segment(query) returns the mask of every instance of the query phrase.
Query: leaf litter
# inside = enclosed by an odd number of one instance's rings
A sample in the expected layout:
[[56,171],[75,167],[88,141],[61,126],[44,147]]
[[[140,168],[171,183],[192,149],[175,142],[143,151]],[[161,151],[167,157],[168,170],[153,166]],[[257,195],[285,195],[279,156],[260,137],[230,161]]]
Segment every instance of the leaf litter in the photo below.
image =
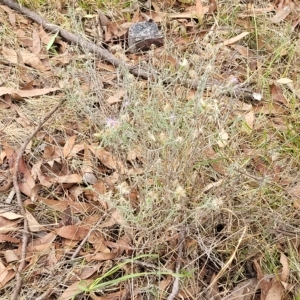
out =
[[[3,296],[11,290],[21,252],[23,216],[14,202],[9,208],[4,204],[12,188],[11,172],[17,148],[46,112],[62,98],[67,98],[67,104],[58,111],[48,125],[33,138],[20,163],[18,183],[21,190],[31,237],[26,249],[26,267],[29,272],[22,290],[32,296],[36,283],[55,298],[71,299],[75,294],[90,299],[146,299],[150,294],[149,281],[156,289],[157,299],[169,299],[175,280],[169,274],[152,275],[154,268],[175,272],[176,261],[181,260],[180,275],[187,276],[179,285],[177,296],[186,299],[236,299],[251,299],[285,299],[296,294],[300,279],[291,272],[297,270],[298,255],[293,253],[293,241],[271,233],[274,228],[297,235],[299,200],[299,182],[297,174],[299,167],[299,119],[297,89],[298,48],[294,48],[285,23],[294,22],[293,32],[298,32],[297,21],[298,1],[277,0],[262,4],[239,4],[237,14],[214,1],[153,2],[151,7],[137,7],[109,3],[96,13],[95,7],[89,12],[79,5],[75,11],[83,13],[83,29],[90,39],[106,48],[119,58],[134,65],[147,65],[160,74],[161,82],[138,80],[92,55],[79,52],[77,48],[5,6],[0,5],[0,20],[10,31],[3,34],[1,69],[2,73],[0,125],[1,157],[0,179],[3,204],[0,217],[1,231],[0,239],[1,247],[0,283]],[[133,23],[144,20],[156,22],[165,31],[169,45],[142,53],[126,52],[126,34]],[[55,24],[59,18],[79,26],[66,12],[64,3],[49,3],[59,12],[57,17],[48,16]],[[160,255],[160,260],[145,256],[139,261],[128,262],[117,273],[109,273],[128,259],[143,253]],[[95,291],[91,288],[100,277],[111,274],[112,285]],[[191,80],[200,79],[207,85],[196,89],[183,87],[180,80],[186,77]],[[79,250],[72,271],[76,276],[71,278],[66,268],[75,250]],[[183,253],[179,254],[181,225],[187,229]],[[62,283],[53,284],[56,277],[62,278]],[[246,100],[249,93],[258,101]],[[167,85],[167,78],[173,78],[172,86]],[[286,34],[276,39],[276,31]],[[220,85],[224,85],[226,92],[220,92]],[[127,285],[130,277],[133,289]],[[41,294],[35,290],[35,298]],[[119,286],[113,286],[114,279]]]

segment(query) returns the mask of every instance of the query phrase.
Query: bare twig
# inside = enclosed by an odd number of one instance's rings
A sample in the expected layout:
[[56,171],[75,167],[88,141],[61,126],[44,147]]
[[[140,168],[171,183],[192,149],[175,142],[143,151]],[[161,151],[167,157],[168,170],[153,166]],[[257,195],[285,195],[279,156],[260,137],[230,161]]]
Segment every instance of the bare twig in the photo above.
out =
[[[176,265],[176,273],[179,273],[181,264],[183,248],[184,243],[185,233],[184,229],[181,229],[179,237],[179,244],[178,253],[178,257]],[[177,276],[174,280],[171,294],[168,296],[167,300],[172,300],[177,296],[179,289],[179,277]]]
[[18,151],[17,151],[15,160],[12,169],[13,183],[16,195],[17,201],[20,207],[21,212],[24,217],[24,228],[22,240],[21,254],[20,263],[16,275],[16,285],[13,294],[11,298],[13,300],[17,300],[22,284],[22,272],[25,266],[26,260],[26,248],[28,243],[29,235],[29,230],[28,221],[26,217],[26,211],[23,204],[20,190],[18,182],[19,166],[21,159],[26,148],[28,144],[35,135],[43,126],[47,121],[55,112],[65,101],[65,98],[59,102],[59,104],[52,109],[44,118],[39,124],[36,128],[23,143]]

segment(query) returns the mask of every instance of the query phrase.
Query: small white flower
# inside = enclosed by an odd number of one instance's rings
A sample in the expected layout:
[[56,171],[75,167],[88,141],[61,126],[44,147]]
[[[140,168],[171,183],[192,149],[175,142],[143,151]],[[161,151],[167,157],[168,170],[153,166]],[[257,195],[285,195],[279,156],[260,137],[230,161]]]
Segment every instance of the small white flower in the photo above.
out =
[[185,189],[181,186],[180,185],[176,188],[175,193],[176,195],[180,197],[186,197],[186,193]]
[[222,197],[217,198],[213,199],[211,203],[214,208],[219,209],[222,205],[223,207],[224,202]]
[[182,67],[187,67],[188,66],[188,62],[187,59],[185,59],[178,64]]

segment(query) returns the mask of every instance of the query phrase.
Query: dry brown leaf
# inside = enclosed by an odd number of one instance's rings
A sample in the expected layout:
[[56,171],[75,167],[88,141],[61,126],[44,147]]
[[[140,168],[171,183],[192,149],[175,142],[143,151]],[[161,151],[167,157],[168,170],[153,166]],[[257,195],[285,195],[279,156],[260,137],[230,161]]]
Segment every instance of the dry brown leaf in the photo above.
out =
[[14,221],[9,220],[4,218],[0,216],[0,233],[9,233],[7,232],[14,231],[18,226],[18,222],[19,224],[20,220]]
[[276,102],[280,103],[288,107],[289,107],[289,102],[283,94],[281,87],[277,86],[279,85],[272,84],[271,86],[270,84],[270,93],[272,97],[272,100]]
[[89,267],[90,266],[85,267],[81,270],[79,275],[77,276],[82,280],[87,279],[92,276],[95,272],[99,270],[99,268],[104,264],[100,262],[99,261],[96,265]]
[[112,154],[104,149],[105,148],[96,148],[96,147],[91,145],[89,148],[95,155],[104,165],[110,169],[115,169],[117,168],[116,161]]
[[20,240],[16,238],[14,238],[4,234],[0,234],[0,243],[3,242],[18,243],[20,242]]
[[56,266],[59,260],[55,246],[56,245],[51,245],[49,248],[50,251],[49,252],[47,260],[47,266],[52,267]]
[[112,213],[110,218],[105,222],[99,225],[99,227],[103,228],[106,227],[110,227],[116,224],[122,225],[126,225],[126,222],[119,210],[114,210]]
[[5,213],[1,213],[0,216],[9,220],[15,220],[21,218],[23,218],[23,216],[19,214],[17,214],[13,212],[3,212]]
[[31,232],[38,232],[42,230],[43,228],[44,230],[44,226],[39,224],[32,214],[30,212],[26,211],[26,217],[28,222],[29,228]]
[[65,158],[70,154],[73,147],[74,147],[77,136],[75,135],[73,136],[72,136],[67,140],[65,145],[63,149],[63,157]]
[[130,238],[128,234],[126,235],[124,235],[116,242],[118,245],[121,253],[126,252],[126,254],[131,255],[134,250],[134,248],[129,244],[132,242],[132,238]]
[[88,288],[88,286],[94,281],[92,280],[86,280],[82,281],[79,281],[75,282],[66,289],[60,297],[59,299],[62,300],[69,300],[75,298],[73,297],[83,292],[81,287],[85,287]]
[[1,266],[3,266],[4,267],[0,269],[0,286],[1,288],[5,286],[11,279],[13,279],[16,273],[12,266],[9,265],[6,267],[5,268],[1,262]]
[[278,10],[274,16],[270,19],[271,22],[277,24],[275,23],[279,23],[283,21],[292,11],[291,7],[289,6],[284,6],[282,9]]
[[[83,160],[83,164],[81,168],[81,172],[84,173],[88,173],[92,174],[90,176],[95,178],[95,175],[93,175],[94,167],[93,167],[91,151],[89,150],[87,145],[85,144]],[[94,184],[96,182],[95,180]],[[85,175],[88,176],[90,175]]]
[[36,29],[34,29],[33,32],[32,43],[33,41],[32,46],[32,52],[37,55],[40,53],[42,48],[41,47],[41,41],[38,33]]
[[7,94],[14,96],[13,95],[19,96],[17,97],[15,98],[21,99],[19,97],[23,98],[34,97],[44,95],[49,93],[54,92],[60,89],[61,88],[49,88],[43,89],[25,90],[20,90],[4,87],[0,87],[0,96]]
[[69,204],[71,208],[72,208],[74,213],[86,213],[95,211],[95,209],[94,204],[92,204],[84,202],[79,201],[73,202],[70,201]]
[[[51,65],[56,66],[61,66],[65,65],[69,63],[73,57],[67,51],[63,53],[58,55],[53,56],[50,60],[51,60]],[[62,87],[66,86],[64,85],[60,86]]]
[[69,191],[74,198],[78,201],[79,200],[78,197],[84,193],[84,191],[83,187],[76,185],[74,186],[73,187],[69,189]]
[[74,225],[71,225],[67,226],[62,226],[64,227],[54,229],[54,230],[57,234],[58,235],[64,238],[74,241],[80,241],[84,239],[87,234],[89,230],[88,228],[76,226]]
[[52,184],[51,178],[43,174],[43,173],[41,170],[42,161],[39,161],[39,162],[32,166],[31,174],[34,179],[38,178],[40,184],[38,184],[32,189],[30,197],[32,199],[35,197],[38,191],[41,187],[42,186],[48,187],[49,188]]
[[54,158],[61,157],[62,155],[61,149],[58,146],[54,145],[46,145],[44,148],[43,158],[46,158],[49,165],[51,165],[48,159],[52,159]]
[[134,177],[138,175],[142,175],[143,174],[145,170],[142,168],[132,168],[128,170],[127,169],[126,174],[131,177],[132,176]]
[[197,0],[195,1],[196,5],[196,11],[195,9],[198,18],[203,18],[204,14],[204,8],[202,4],[202,1],[201,0]]
[[46,45],[48,45],[51,41],[53,37],[53,35],[48,34],[43,28],[41,25],[40,28],[39,35],[42,42]]
[[238,45],[232,45],[231,47],[234,49],[241,55],[245,58],[248,58],[251,50],[247,47],[240,45],[236,44]]
[[76,157],[78,153],[84,150],[85,149],[85,145],[83,144],[77,144],[73,146],[68,156],[69,157]]
[[80,213],[93,211],[93,205],[88,203],[76,201],[77,202],[66,201],[62,200],[58,201],[56,200],[39,197],[38,196],[38,200],[41,201],[53,209],[59,211],[63,213],[67,208],[69,206],[72,208],[74,213]]
[[4,256],[7,263],[10,263],[15,262],[20,260],[18,259],[20,259],[16,253],[16,250],[5,250],[4,252]]
[[121,90],[119,91],[112,96],[109,97],[106,101],[110,104],[114,104],[122,101],[123,99],[123,95],[124,97],[125,91],[123,90]]
[[[57,235],[55,233],[51,232],[40,238],[35,239],[28,244],[27,248],[27,252],[39,252],[43,251],[51,245],[55,239]],[[42,246],[44,247],[41,247]]]
[[272,285],[272,283],[270,279],[265,278],[260,266],[256,259],[253,263],[257,274],[258,286],[260,287],[261,291],[261,300],[266,300],[267,295]]
[[98,196],[100,195],[104,195],[106,192],[106,187],[104,182],[102,181],[98,181],[94,184],[93,185],[93,191],[95,194],[96,198],[100,197]]
[[277,281],[277,280],[273,278],[272,285],[268,292],[266,297],[265,300],[280,300],[282,299],[283,291],[284,293],[284,288],[280,281]]
[[67,250],[75,248],[78,244],[78,240],[63,239],[61,245],[62,243],[62,247],[65,249],[69,249]]
[[109,241],[106,241],[104,242],[106,246],[108,246],[111,250],[112,248],[111,252],[114,253],[122,254],[122,251],[120,251],[120,245],[119,247],[118,243],[113,242]]
[[119,173],[124,174],[125,174],[125,168],[122,162],[121,161],[116,159],[111,153],[107,151],[103,148],[96,148],[96,147],[92,145],[88,147],[93,153],[102,163],[103,164],[110,169],[118,170]]
[[86,256],[86,259],[88,262],[92,260],[101,261],[111,260],[117,257],[118,253],[97,253],[93,255],[90,255]]
[[104,253],[110,253],[111,251],[105,244],[105,242],[104,237],[102,233],[98,231],[94,231],[90,236],[88,239],[88,240],[93,246],[95,250],[95,253],[99,252]]
[[[19,106],[12,103],[10,106],[12,108],[16,111],[20,118],[16,121],[20,124],[25,128],[25,127],[29,129],[27,130],[30,130],[30,122],[26,116],[21,110]],[[5,96],[7,96],[6,94]]]
[[159,300],[162,300],[166,298],[164,296],[173,279],[171,275],[168,275],[166,278],[166,279],[161,280],[159,283],[158,289],[159,291]]
[[53,182],[60,183],[60,184],[73,183],[81,183],[82,181],[82,176],[78,174],[71,174],[62,176],[55,177],[53,178]]
[[224,41],[225,42],[220,43],[219,46],[225,46],[233,44],[240,40],[249,34],[249,32],[244,32],[240,34],[235,37],[229,39]]
[[281,274],[280,275],[281,281],[286,282],[287,282],[287,281],[289,274],[290,270],[288,260],[286,256],[282,251],[281,254],[280,259],[280,263],[281,263],[283,267],[282,268]]
[[19,172],[22,177],[22,180],[18,181],[21,192],[30,197],[33,187],[34,189],[35,183],[35,182],[32,177],[31,174],[30,170],[27,167],[25,163],[23,158],[21,158],[19,162]]
[[253,51],[251,50],[247,47],[242,46],[242,45],[235,44],[230,46],[240,53],[243,57],[247,59],[250,70],[255,71],[257,67],[257,58]]
[[22,63],[26,65],[28,65],[37,70],[43,72],[44,72],[50,69],[46,67],[41,60],[39,55],[29,52],[24,50],[16,52],[15,50],[4,47],[2,47],[2,53],[5,58],[6,59],[10,62],[16,64],[21,64],[21,63],[20,59],[22,59]]

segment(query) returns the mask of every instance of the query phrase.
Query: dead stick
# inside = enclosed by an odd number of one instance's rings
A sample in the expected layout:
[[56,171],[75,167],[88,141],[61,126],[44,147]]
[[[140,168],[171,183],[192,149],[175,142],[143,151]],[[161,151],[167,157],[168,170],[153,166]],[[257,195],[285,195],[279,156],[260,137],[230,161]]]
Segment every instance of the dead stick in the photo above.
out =
[[[68,42],[75,44],[79,46],[83,49],[87,49],[91,52],[94,53],[102,59],[117,67],[124,66],[129,72],[138,77],[151,80],[156,77],[157,73],[155,70],[148,71],[143,69],[139,67],[134,67],[126,63],[122,60],[118,59],[111,53],[107,50],[98,46],[93,43],[65,30],[58,26],[50,23],[45,19],[38,14],[24,7],[22,7],[16,2],[12,0],[0,0],[0,3],[7,5],[10,8],[21,13],[31,19],[38,24],[42,26],[46,30],[50,32],[57,33]],[[221,83],[205,82],[204,87],[217,84],[218,87],[222,94],[228,94],[232,96],[240,97],[253,100],[256,100],[252,90],[244,87],[242,83],[235,86],[230,89],[225,85]],[[203,86],[202,80],[190,80],[180,78],[178,83],[182,84],[190,88],[196,89]],[[166,83],[170,83],[170,80],[166,80],[165,84]]]
[[13,165],[13,169],[12,173],[13,177],[13,183],[18,203],[20,207],[21,212],[24,218],[24,228],[22,240],[21,254],[20,263],[16,275],[16,285],[13,294],[11,298],[13,300],[17,300],[22,284],[22,272],[25,266],[26,260],[26,248],[28,243],[29,235],[29,228],[28,221],[26,217],[26,211],[23,204],[20,190],[18,182],[18,173],[20,161],[28,144],[39,130],[40,130],[47,121],[54,113],[65,101],[67,99],[64,99],[59,102],[59,104],[52,109],[44,118],[39,124],[36,128],[23,143],[17,153],[17,155]]
[[136,76],[139,76],[146,79],[153,77],[150,73],[140,68],[133,67],[123,61],[118,59],[112,54],[107,50],[98,46],[91,42],[75,34],[71,33],[64,29],[56,25],[50,23],[45,19],[38,14],[30,10],[25,7],[20,6],[17,2],[10,0],[0,0],[0,3],[4,4],[10,8],[21,13],[31,19],[38,24],[43,26],[44,29],[50,32],[54,33],[58,32],[60,36],[69,42],[75,44],[79,46],[83,49],[87,49],[91,52],[96,54],[104,60],[117,67],[119,66],[123,66],[129,70],[129,72]]

